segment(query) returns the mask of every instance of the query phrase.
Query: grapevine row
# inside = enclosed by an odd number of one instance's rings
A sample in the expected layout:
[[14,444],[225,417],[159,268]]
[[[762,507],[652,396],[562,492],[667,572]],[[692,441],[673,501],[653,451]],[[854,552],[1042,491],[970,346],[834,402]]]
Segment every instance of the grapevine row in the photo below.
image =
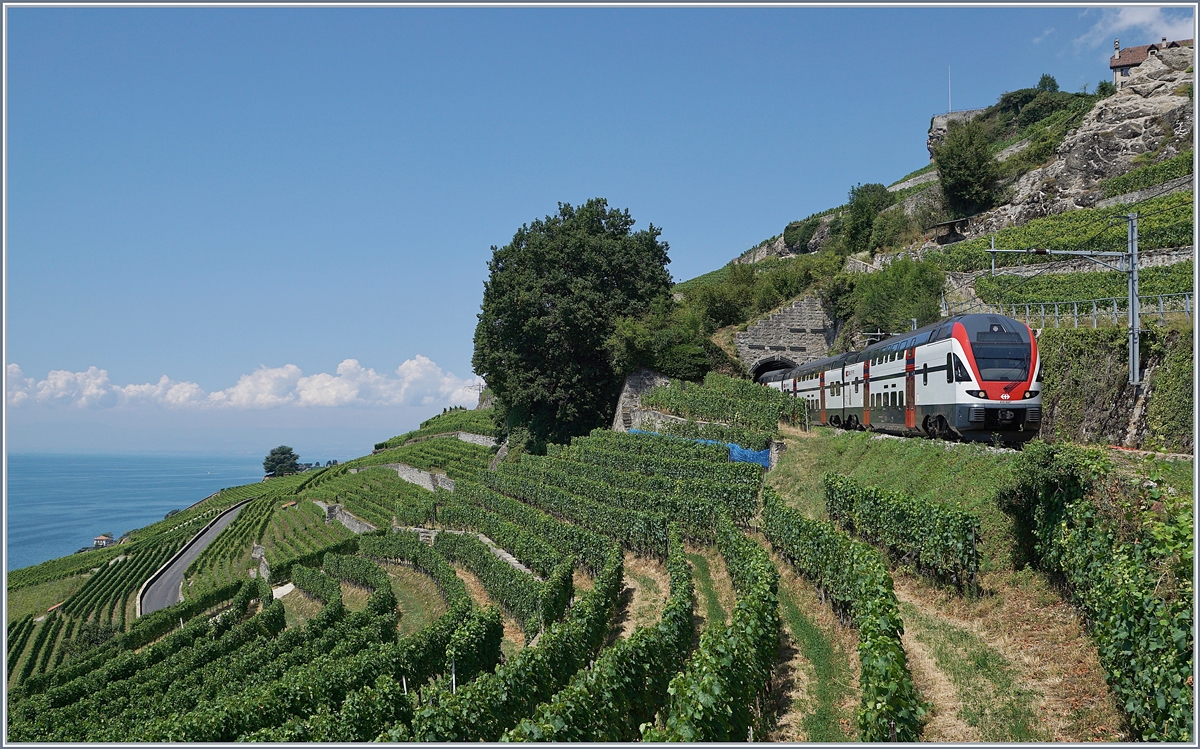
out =
[[978,542],[980,521],[977,516],[952,505],[937,503],[874,487],[862,487],[846,476],[831,473],[824,476],[825,501],[830,518],[848,531],[855,532],[865,540],[915,562],[918,569],[936,577],[949,579],[959,585],[973,585],[979,568]]
[[916,693],[900,638],[903,630],[891,577],[882,554],[875,548],[853,540],[830,524],[806,518],[796,510],[786,507],[773,490],[765,487],[763,503],[764,532],[775,548],[803,575],[817,585],[830,600],[840,616],[848,615],[858,630],[858,653],[861,666],[860,686],[862,695],[857,717],[860,739],[864,741],[888,741],[893,735],[901,741],[915,741],[920,721],[926,709]]

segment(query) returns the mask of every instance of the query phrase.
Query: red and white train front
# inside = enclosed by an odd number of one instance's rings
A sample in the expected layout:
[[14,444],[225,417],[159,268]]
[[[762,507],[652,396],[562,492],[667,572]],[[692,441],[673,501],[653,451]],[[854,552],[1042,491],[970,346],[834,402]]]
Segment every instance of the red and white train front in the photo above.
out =
[[894,337],[863,349],[762,376],[761,383],[806,399],[816,422],[849,428],[864,428],[898,434],[925,435],[985,441],[1021,442],[1037,436],[1041,420],[1041,371],[1036,342],[1028,325],[1001,315],[964,315],[947,319],[902,336]]

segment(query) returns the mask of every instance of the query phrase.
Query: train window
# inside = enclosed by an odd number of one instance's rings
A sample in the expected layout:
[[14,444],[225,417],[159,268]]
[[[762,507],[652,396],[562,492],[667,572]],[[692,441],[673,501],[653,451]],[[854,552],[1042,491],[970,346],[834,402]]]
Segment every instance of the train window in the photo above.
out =
[[922,366],[922,371],[923,385],[928,385],[928,363],[924,363]]
[[953,364],[954,355],[949,352],[946,355],[946,382],[951,383],[954,381]]
[[905,391],[898,391],[897,395],[898,395],[899,406],[904,408],[905,404]]
[[859,391],[859,382],[860,382],[858,378],[855,378],[854,383],[854,391],[856,395]]
[[962,361],[955,355],[952,355],[954,368],[954,379],[958,382],[971,382],[972,378]]

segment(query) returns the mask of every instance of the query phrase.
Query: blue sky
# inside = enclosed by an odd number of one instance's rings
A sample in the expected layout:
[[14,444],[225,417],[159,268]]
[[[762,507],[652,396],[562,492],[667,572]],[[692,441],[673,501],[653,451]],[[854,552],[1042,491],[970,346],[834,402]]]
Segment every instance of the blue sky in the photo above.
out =
[[1048,8],[458,8],[7,8],[6,412],[9,450],[262,452],[284,441],[304,456],[352,457],[451,404],[472,404],[471,341],[491,246],[506,244],[521,224],[597,195],[662,229],[677,281],[712,270],[793,220],[841,203],[854,183],[891,182],[929,162],[924,140],[930,117],[947,109],[947,65],[951,69],[955,109],[987,106],[1005,91],[1034,85],[1044,72],[1073,92],[1106,78],[1114,35],[1126,46],[1192,36],[1191,10]]

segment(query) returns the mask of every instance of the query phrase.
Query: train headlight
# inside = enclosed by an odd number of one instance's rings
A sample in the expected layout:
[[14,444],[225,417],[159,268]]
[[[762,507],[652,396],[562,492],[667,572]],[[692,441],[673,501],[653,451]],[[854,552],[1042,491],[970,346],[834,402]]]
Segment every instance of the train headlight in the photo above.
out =
[[1033,390],[1028,390],[1023,394],[1023,399],[1028,399],[1033,398],[1039,395],[1041,391]]
[[966,390],[966,394],[977,398],[986,399],[987,397],[986,392],[982,390]]

